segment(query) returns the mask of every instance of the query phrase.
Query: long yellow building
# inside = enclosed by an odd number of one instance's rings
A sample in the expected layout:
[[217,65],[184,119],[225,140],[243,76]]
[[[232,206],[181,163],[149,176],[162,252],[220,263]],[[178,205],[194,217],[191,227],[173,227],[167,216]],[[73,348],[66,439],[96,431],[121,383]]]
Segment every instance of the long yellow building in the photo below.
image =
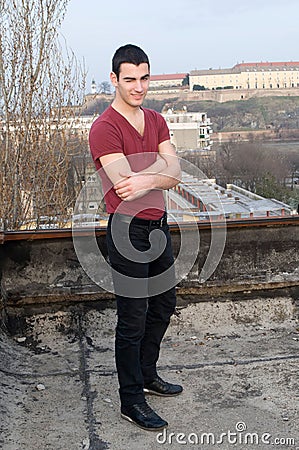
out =
[[238,64],[229,69],[192,70],[189,75],[189,85],[191,91],[204,88],[213,90],[218,89],[272,89],[295,88],[299,88],[299,62],[260,62],[258,63],[244,63]]

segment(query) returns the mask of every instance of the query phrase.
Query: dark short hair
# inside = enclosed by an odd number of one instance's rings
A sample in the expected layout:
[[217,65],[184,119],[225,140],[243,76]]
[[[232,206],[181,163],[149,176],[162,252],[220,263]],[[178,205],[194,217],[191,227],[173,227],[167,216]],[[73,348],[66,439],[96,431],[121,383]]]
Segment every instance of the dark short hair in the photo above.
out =
[[117,49],[113,57],[112,62],[112,70],[116,75],[118,80],[120,71],[120,67],[122,63],[129,63],[133,64],[137,66],[143,63],[147,63],[150,70],[149,59],[145,52],[139,47],[135,45],[131,44],[127,44]]

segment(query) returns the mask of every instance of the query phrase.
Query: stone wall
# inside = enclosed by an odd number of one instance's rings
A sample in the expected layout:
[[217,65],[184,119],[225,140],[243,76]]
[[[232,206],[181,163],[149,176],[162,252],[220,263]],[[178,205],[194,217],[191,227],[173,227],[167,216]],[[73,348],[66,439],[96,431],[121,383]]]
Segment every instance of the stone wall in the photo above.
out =
[[149,99],[164,100],[174,98],[180,101],[214,101],[222,103],[224,102],[240,100],[247,100],[254,97],[278,97],[282,96],[287,97],[299,96],[299,88],[294,88],[292,89],[227,89],[217,90],[195,91],[189,91],[185,90],[178,93],[160,93],[162,94],[148,92],[147,97]]

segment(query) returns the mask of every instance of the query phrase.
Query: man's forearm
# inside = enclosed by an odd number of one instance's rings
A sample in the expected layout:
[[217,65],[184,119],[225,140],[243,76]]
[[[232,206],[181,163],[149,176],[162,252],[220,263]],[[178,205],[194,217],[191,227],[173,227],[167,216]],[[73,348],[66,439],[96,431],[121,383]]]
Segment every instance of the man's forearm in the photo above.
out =
[[114,186],[116,192],[119,197],[126,201],[131,201],[145,195],[152,190],[167,190],[179,183],[181,174],[180,168],[178,164],[174,164],[167,167],[159,173],[147,173],[149,168],[141,173],[133,173],[129,175],[121,182]]
[[163,158],[158,155],[157,154],[157,158],[155,162],[146,168],[138,172],[132,171],[122,172],[121,170],[120,175],[123,177],[135,175],[154,175],[160,173],[166,169],[167,169],[167,163],[164,158]]
[[139,174],[143,175],[148,174],[155,174],[161,172],[167,168],[167,161],[158,154],[155,162],[146,168],[139,172],[132,171],[129,161],[123,154],[115,153],[117,154],[109,154],[104,156],[99,159],[103,167],[106,174],[111,181],[114,186],[118,185],[122,181],[131,176]]
[[181,170],[179,162],[176,157],[169,157],[165,158],[158,155],[157,161],[153,164],[147,168],[137,173],[142,174],[149,177],[148,179],[143,179],[146,184],[150,183],[149,189],[168,189],[173,187],[179,183],[181,179]]
[[152,189],[160,189],[164,190],[169,189],[173,187],[178,184],[181,180],[181,170],[179,164],[176,164],[168,166],[167,167],[158,173],[150,175],[152,176]]
[[125,172],[119,172],[122,178],[122,180],[114,185],[115,193],[121,198],[126,201],[131,201],[145,195],[152,190],[166,190],[171,188],[180,182],[181,172],[179,161],[171,146],[167,142],[161,146],[163,151],[159,154],[156,161],[145,169],[139,172],[132,172],[130,169]]

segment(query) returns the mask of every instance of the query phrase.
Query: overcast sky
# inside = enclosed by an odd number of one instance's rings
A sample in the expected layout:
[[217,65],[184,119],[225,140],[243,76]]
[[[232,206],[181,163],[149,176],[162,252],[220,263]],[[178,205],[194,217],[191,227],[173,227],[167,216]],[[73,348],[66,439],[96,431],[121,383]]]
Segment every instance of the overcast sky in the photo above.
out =
[[129,43],[133,43],[142,47],[150,57],[152,74],[187,72],[194,69],[220,68],[228,68],[239,62],[278,61],[299,61],[299,0],[179,0],[152,0],[145,2],[133,0],[126,1],[70,0],[66,16],[61,31],[68,44],[80,61],[84,58],[88,75],[87,80],[88,84],[87,92],[93,76],[97,83],[108,80],[111,67],[111,59],[117,47]]

